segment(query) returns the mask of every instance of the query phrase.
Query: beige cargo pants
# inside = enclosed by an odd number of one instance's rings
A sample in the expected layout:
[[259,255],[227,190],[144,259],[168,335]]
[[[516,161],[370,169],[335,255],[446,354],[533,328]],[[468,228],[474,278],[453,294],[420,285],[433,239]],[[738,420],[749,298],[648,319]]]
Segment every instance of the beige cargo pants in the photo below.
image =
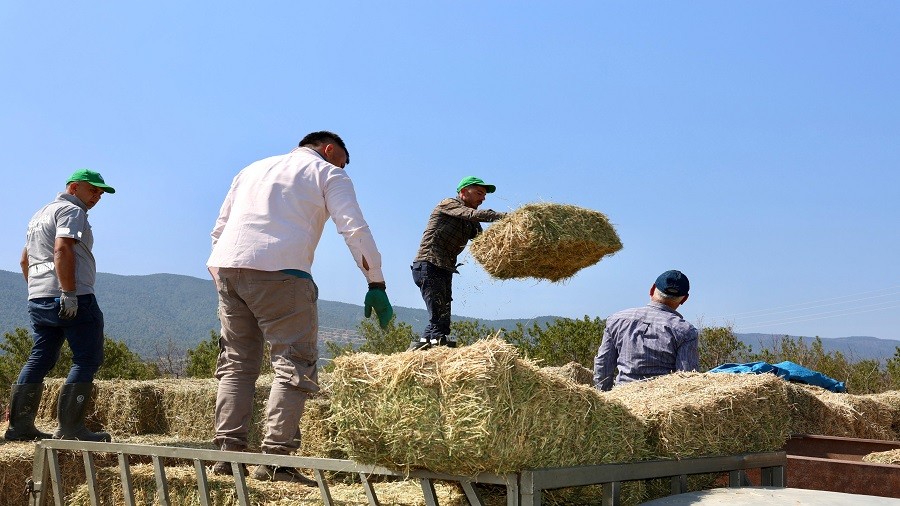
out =
[[308,394],[318,392],[316,362],[318,358],[317,335],[317,287],[313,281],[282,273],[232,268],[220,268],[215,274],[219,300],[221,335],[216,377],[219,381],[215,411],[215,443],[220,446],[247,448],[256,381],[260,374],[265,342],[271,344],[271,360],[274,370],[274,377],[265,413],[266,421],[262,449],[264,453],[289,454],[300,446],[299,424]]

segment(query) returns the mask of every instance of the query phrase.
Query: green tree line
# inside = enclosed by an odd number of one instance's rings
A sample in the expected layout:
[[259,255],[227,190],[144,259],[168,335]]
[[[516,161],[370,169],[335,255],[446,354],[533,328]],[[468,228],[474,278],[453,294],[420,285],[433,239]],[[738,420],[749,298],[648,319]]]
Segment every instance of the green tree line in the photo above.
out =
[[[884,363],[879,360],[851,360],[841,352],[825,352],[821,338],[809,340],[787,336],[774,339],[772,345],[758,351],[740,341],[731,327],[701,327],[699,336],[700,370],[706,371],[724,363],[773,362],[790,361],[846,383],[848,393],[865,394],[900,389],[900,346],[896,350],[894,356]],[[585,316],[580,319],[558,319],[552,323],[526,325],[518,324],[512,329],[497,329],[486,326],[477,321],[457,321],[451,323],[451,335],[462,347],[484,337],[497,336],[516,346],[522,354],[545,366],[562,366],[574,361],[589,369],[593,369],[593,359],[602,340],[606,320]],[[341,345],[330,342],[326,343],[330,356],[338,356],[346,353],[361,352],[388,354],[403,351],[417,335],[409,324],[394,320],[384,330],[370,321],[363,321],[357,329],[365,341],[357,350],[351,344]]]
[[[821,338],[810,339],[785,337],[774,339],[771,345],[757,351],[741,342],[730,327],[701,327],[699,343],[701,372],[725,363],[742,363],[759,361],[774,363],[788,360],[846,383],[848,392],[858,394],[874,393],[900,389],[900,346],[892,357],[884,362],[878,360],[852,360],[840,352],[825,352]],[[551,323],[527,325],[519,324],[510,329],[495,329],[474,320],[452,322],[451,335],[462,347],[485,337],[498,337],[516,346],[523,355],[545,366],[560,366],[575,362],[591,370],[593,359],[602,339],[606,320],[585,316],[580,319],[561,318]],[[156,360],[144,360],[123,342],[107,337],[104,342],[105,360],[97,375],[98,380],[115,378],[144,380],[163,377],[182,376],[202,378],[213,376],[219,352],[219,334],[213,331],[194,348],[185,351],[169,348]],[[356,328],[363,340],[359,347],[326,342],[325,356],[335,357],[343,354],[361,352],[388,354],[404,351],[417,334],[409,324],[395,319],[383,330],[372,320],[363,320]],[[18,328],[4,334],[0,349],[0,403],[8,401],[9,391],[30,352],[32,339],[28,329]],[[64,344],[59,361],[47,377],[65,377],[71,365],[71,350]],[[263,373],[271,372],[269,361],[265,360],[267,367]]]

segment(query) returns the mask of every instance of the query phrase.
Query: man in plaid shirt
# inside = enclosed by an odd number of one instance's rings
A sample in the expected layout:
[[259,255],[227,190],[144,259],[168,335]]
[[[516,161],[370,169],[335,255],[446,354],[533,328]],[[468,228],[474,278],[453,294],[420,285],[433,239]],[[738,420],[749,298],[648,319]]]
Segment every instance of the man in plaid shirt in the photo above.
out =
[[651,302],[644,307],[624,310],[614,314],[607,319],[602,341],[594,361],[594,385],[600,390],[610,390],[616,384],[646,379],[678,371],[693,371],[699,368],[698,330],[678,313],[677,308],[688,299],[689,279],[678,270],[669,270],[660,275],[650,289]]
[[453,273],[457,273],[457,258],[468,242],[482,232],[481,222],[494,222],[506,214],[489,209],[478,210],[487,193],[493,193],[497,188],[472,175],[462,179],[457,188],[458,196],[441,200],[432,212],[422,237],[421,244],[411,267],[413,280],[420,289],[430,316],[429,324],[419,339],[410,343],[409,350],[426,349],[436,345],[455,347],[457,342],[449,339],[451,316],[451,286]]

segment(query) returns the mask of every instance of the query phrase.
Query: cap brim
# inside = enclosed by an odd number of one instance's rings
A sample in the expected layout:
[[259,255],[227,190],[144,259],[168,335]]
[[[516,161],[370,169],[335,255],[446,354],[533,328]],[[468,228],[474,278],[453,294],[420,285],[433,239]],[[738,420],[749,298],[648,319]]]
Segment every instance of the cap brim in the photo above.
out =
[[472,183],[458,188],[457,191],[461,191],[466,188],[472,186],[479,186],[486,189],[485,190],[486,193],[493,193],[496,191],[496,187],[494,185],[490,185],[481,183]]
[[66,181],[66,185],[75,182],[86,182],[96,187],[101,188],[107,193],[115,193],[115,189],[112,187],[103,183],[97,183],[90,181],[86,179],[70,179]]

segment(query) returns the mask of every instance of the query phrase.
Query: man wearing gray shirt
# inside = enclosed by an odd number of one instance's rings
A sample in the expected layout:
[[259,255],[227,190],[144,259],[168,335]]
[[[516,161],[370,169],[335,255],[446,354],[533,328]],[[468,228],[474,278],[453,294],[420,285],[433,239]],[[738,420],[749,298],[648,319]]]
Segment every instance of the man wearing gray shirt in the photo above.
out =
[[678,313],[677,308],[688,299],[689,279],[678,270],[669,270],[660,275],[650,289],[651,302],[644,307],[624,310],[614,314],[607,319],[602,341],[594,361],[594,386],[600,390],[609,390],[616,384],[647,379],[677,371],[695,371],[699,368],[698,330]]
[[63,342],[68,342],[72,351],[73,364],[59,395],[58,408],[59,427],[52,437],[93,441],[111,441],[108,432],[90,432],[84,425],[87,406],[93,390],[93,379],[103,360],[103,315],[94,296],[96,266],[92,252],[93,238],[87,212],[98,203],[104,193],[115,193],[115,189],[106,184],[99,173],[86,169],[75,171],[66,183],[66,191],[58,194],[56,199],[39,210],[30,220],[20,264],[28,287],[28,308],[33,330],[33,347],[11,391],[9,426],[5,434],[5,440],[21,441],[51,438],[35,427],[34,421],[42,394],[44,377],[56,365]]

